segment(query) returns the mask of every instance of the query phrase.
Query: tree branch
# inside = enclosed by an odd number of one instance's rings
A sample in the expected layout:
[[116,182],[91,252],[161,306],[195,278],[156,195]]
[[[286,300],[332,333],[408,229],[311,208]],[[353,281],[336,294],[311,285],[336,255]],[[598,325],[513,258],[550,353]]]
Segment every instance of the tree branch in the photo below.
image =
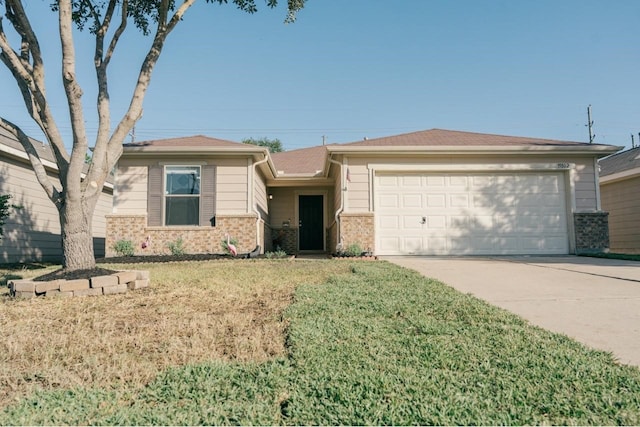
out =
[[16,125],[0,117],[0,127],[14,136],[20,142],[28,156],[38,181],[45,191],[47,195],[58,208],[63,202],[60,191],[53,184],[46,171],[39,155],[28,136]]
[[[14,76],[22,93],[26,107],[33,119],[45,134],[50,143],[58,165],[61,177],[65,177],[69,157],[58,129],[48,105],[45,94],[44,70],[38,42],[34,32],[20,2],[15,0],[6,0],[7,17],[16,31],[21,37],[21,51],[20,55],[11,48],[3,28],[0,25],[0,46],[1,52],[0,56],[3,62],[7,66]],[[34,64],[29,64],[29,55]]]
[[72,9],[71,0],[58,0],[59,28],[62,52],[62,79],[68,104],[73,136],[73,147],[69,164],[68,172],[64,186],[67,192],[67,197],[76,197],[81,194],[81,190],[86,184],[81,184],[81,176],[88,147],[84,117],[81,99],[83,92],[77,81],[75,73],[75,51],[72,32],[73,28]]
[[184,0],[182,4],[177,9],[168,23],[166,22],[169,8],[169,0],[163,0],[158,15],[158,23],[153,42],[145,58],[141,67],[136,85],[127,111],[124,116],[118,124],[109,141],[108,148],[108,164],[111,168],[122,152],[122,144],[127,134],[142,114],[142,107],[144,96],[148,88],[153,70],[164,46],[167,37],[181,19],[187,10],[194,4],[195,0]]

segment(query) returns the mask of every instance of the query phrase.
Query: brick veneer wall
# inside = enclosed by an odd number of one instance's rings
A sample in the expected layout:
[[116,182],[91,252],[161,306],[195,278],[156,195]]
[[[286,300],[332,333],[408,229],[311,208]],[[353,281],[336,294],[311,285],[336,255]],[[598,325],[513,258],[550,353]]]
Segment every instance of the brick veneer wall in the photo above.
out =
[[[245,253],[253,250],[256,245],[256,215],[216,216],[216,227],[184,226],[158,227],[147,227],[147,215],[121,215],[113,214],[107,216],[106,257],[111,257],[119,255],[113,250],[113,245],[120,240],[128,240],[133,243],[135,255],[170,254],[168,244],[182,238],[184,251],[191,254],[206,253],[223,253],[224,251],[221,243],[227,233],[237,241],[237,248],[239,253]],[[150,243],[145,249],[141,247],[148,235]]]
[[368,250],[375,253],[375,240],[374,217],[373,213],[352,214],[342,213],[340,216],[341,233],[342,235],[344,248],[346,248],[352,244],[359,244],[363,250]]
[[607,250],[609,246],[608,212],[600,212],[574,213],[574,224],[576,239],[576,253],[588,253],[601,252]]
[[298,228],[286,228],[271,228],[271,234],[272,250],[275,251],[278,246],[288,254],[291,255],[297,254],[298,240]]

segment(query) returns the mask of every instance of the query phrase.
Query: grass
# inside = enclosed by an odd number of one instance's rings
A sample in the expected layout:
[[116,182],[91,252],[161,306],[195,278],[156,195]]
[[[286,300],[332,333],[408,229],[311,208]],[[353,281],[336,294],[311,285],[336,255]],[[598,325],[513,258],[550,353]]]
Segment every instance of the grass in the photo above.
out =
[[[196,296],[177,298],[155,321],[166,315],[175,321],[183,317],[195,318],[200,309],[208,312],[208,322],[201,320],[200,327],[222,330],[219,340],[200,357],[179,357],[180,351],[190,352],[190,337],[166,346],[167,351],[177,353],[151,369],[141,362],[142,375],[130,373],[129,382],[115,377],[110,364],[119,365],[117,357],[158,359],[152,350],[137,353],[132,341],[93,366],[112,373],[100,374],[101,380],[67,381],[64,385],[47,382],[23,391],[20,399],[11,399],[0,414],[0,424],[161,424],[165,425],[250,424],[640,424],[640,369],[617,364],[610,354],[589,349],[568,338],[531,326],[520,318],[405,269],[383,262],[332,261],[297,261],[221,262],[152,267],[153,288],[149,293],[126,295],[150,304],[175,287]],[[239,321],[233,333],[215,320],[221,311],[256,319],[256,311],[272,321],[269,338],[249,321]],[[52,301],[32,302],[3,301],[4,308],[20,305],[18,311],[29,312],[32,304],[49,306],[60,319],[59,327],[64,327],[75,308],[57,309]],[[89,298],[85,300],[110,300],[110,310],[97,316],[117,319],[124,302],[116,298]],[[67,370],[98,357],[100,350],[87,346],[85,358],[67,365]],[[111,341],[117,337],[109,333],[102,339],[102,327],[82,339]],[[183,323],[177,329],[197,335],[197,326]],[[44,310],[28,314],[23,322],[35,322]],[[50,360],[36,367],[44,373],[56,360]],[[139,303],[126,312],[145,310]],[[196,347],[207,345],[201,340],[196,340]],[[166,332],[153,338],[161,342]],[[186,272],[197,277],[186,281]],[[76,327],[85,320],[76,317]],[[236,344],[224,346],[225,339]]]

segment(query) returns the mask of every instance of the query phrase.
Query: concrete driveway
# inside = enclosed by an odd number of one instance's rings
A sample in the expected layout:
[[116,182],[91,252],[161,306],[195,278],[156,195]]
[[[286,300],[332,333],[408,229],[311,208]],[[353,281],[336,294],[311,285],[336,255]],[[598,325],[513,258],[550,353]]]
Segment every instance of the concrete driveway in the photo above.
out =
[[393,257],[389,256],[382,259],[413,269],[428,277],[435,278],[464,293],[469,293],[490,303],[508,310],[543,328],[567,335],[593,348],[612,352],[623,363],[640,366],[640,263],[624,261],[571,256],[535,257]]

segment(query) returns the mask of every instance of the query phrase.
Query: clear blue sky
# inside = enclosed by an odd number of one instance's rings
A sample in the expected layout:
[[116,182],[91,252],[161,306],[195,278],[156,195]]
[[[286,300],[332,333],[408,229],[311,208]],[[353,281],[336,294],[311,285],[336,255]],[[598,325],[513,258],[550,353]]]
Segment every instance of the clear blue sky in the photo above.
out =
[[[640,143],[640,1],[636,0],[310,0],[295,24],[284,25],[285,8],[267,9],[260,0],[260,12],[250,16],[230,6],[209,5],[200,0],[171,35],[155,71],[145,103],[144,115],[136,129],[136,140],[203,134],[236,141],[249,137],[279,138],[287,150],[322,144],[323,134],[330,144],[435,128],[588,142],[587,107],[591,103],[597,143],[630,146],[632,132]],[[34,25],[47,52],[49,95],[66,137],[69,133],[63,94],[60,83],[55,15],[47,11],[48,1],[28,1],[28,9],[34,13]],[[122,115],[149,39],[130,28],[131,45],[121,45],[111,67],[112,126]],[[21,98],[9,72],[2,66],[0,70],[0,115],[19,124],[36,138],[43,138],[24,111]],[[95,95],[91,45],[78,37],[78,72],[85,89],[86,123],[90,130],[96,129]]]

